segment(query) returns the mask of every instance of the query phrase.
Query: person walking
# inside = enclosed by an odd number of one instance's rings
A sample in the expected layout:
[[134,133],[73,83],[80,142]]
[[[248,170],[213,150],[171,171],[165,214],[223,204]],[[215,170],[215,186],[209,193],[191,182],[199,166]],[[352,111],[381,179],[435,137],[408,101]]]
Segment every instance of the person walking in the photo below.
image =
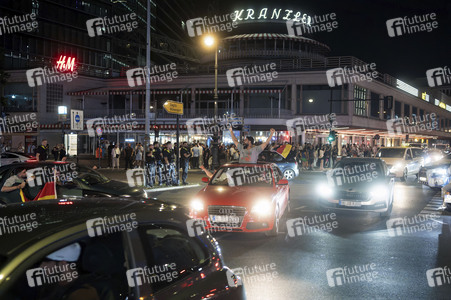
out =
[[165,176],[165,182],[167,186],[176,185],[176,180],[177,180],[175,172],[175,168],[174,164],[175,156],[174,151],[172,147],[172,143],[170,141],[166,143],[166,147],[163,150],[163,162],[166,173]]
[[125,168],[126,171],[129,168],[133,168],[132,163],[134,151],[134,149],[132,148],[130,143],[128,143],[124,150]]
[[158,180],[159,186],[161,186],[165,180],[164,181],[163,174],[166,175],[164,170],[163,159],[163,153],[161,148],[160,147],[160,143],[156,141],[155,141],[153,145],[154,145],[154,154],[156,167],[156,171],[158,171]]
[[154,145],[150,144],[148,150],[146,154],[145,160],[146,172],[145,171],[146,177],[146,186],[149,187],[153,187],[156,182],[155,176],[156,166],[156,162]]
[[47,139],[43,139],[40,146],[36,149],[36,160],[39,161],[46,161],[47,159]]
[[195,144],[193,148],[192,146],[191,152],[192,158],[192,165],[193,169],[195,169],[199,168],[199,160],[200,152],[199,145],[197,144]]
[[324,146],[322,145],[319,149],[318,153],[319,151],[318,157],[320,165],[320,170],[323,171],[324,169]]
[[121,152],[118,146],[118,144],[115,144],[113,148],[111,153],[112,159],[112,168],[114,169],[116,166],[119,170],[119,165]]
[[111,168],[112,166],[112,160],[113,156],[112,155],[112,151],[114,147],[113,143],[110,143],[108,146],[107,151],[108,167]]
[[183,171],[182,174],[182,183],[183,185],[187,185],[188,183],[186,182],[188,174],[189,166],[190,150],[188,147],[188,146],[187,142],[182,142],[182,145],[180,153],[181,159],[181,167]]
[[144,150],[142,145],[140,144],[142,143],[138,143],[135,149],[135,166],[139,168],[142,168],[143,166],[143,154]]
[[239,163],[257,163],[258,155],[264,150],[271,140],[271,139],[275,132],[275,129],[273,128],[270,129],[270,135],[263,144],[258,146],[254,146],[254,138],[251,136],[246,137],[243,142],[243,144],[239,143],[237,139],[234,134],[232,127],[230,127],[229,130],[231,134],[232,139],[237,148],[240,154]]

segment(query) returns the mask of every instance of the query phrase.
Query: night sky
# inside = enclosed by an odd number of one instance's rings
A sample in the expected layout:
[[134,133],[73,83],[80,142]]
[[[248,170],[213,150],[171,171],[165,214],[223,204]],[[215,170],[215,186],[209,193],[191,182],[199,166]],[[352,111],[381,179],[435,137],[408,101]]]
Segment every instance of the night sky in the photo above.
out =
[[[267,6],[269,12],[275,8],[290,9],[311,15],[323,15],[329,13],[337,13],[338,28],[330,32],[323,32],[315,35],[307,36],[327,45],[332,49],[328,56],[354,56],[368,63],[376,63],[378,71],[389,74],[395,77],[408,82],[420,77],[424,77],[427,69],[447,66],[451,67],[451,0],[378,0],[374,1],[362,0],[350,0],[334,1],[328,0],[288,1],[284,0],[272,1],[239,1],[235,0],[221,1],[200,1],[201,4],[194,17],[212,14],[212,7],[219,7],[222,12],[251,8],[258,12]],[[405,34],[395,37],[389,37],[386,25],[388,19],[407,16],[421,15],[435,13],[437,16],[438,28],[428,32]],[[269,24],[261,23],[236,30],[229,34],[276,32],[287,33],[285,22],[278,24]],[[218,13],[217,9],[214,13]]]

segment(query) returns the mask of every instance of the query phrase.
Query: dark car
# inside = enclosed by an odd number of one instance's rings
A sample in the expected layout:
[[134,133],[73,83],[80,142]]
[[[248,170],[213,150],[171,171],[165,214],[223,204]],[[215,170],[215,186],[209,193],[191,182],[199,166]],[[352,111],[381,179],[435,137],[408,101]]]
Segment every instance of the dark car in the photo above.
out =
[[[57,179],[56,192],[58,197],[113,197],[117,196],[122,197],[147,197],[147,193],[143,189],[135,187],[131,187],[127,184],[119,181],[111,180],[103,175],[91,169],[68,162],[30,162],[26,163],[18,163],[5,166],[0,168],[0,187],[4,186],[6,180],[13,175],[16,175],[20,170],[27,169],[27,178],[32,176],[35,178],[28,178],[28,183],[23,190],[24,196],[29,200],[33,200],[42,189],[45,183]],[[6,204],[22,202],[19,190],[8,192],[0,192],[0,203]]]
[[363,211],[380,213],[381,216],[389,216],[392,210],[394,195],[394,175],[390,175],[390,172],[385,162],[375,158],[345,158],[336,163],[333,169],[327,172],[327,180],[317,185],[318,203],[320,210],[329,209]]
[[87,295],[97,295],[99,299],[245,299],[245,293],[240,278],[224,265],[219,244],[205,230],[195,235],[190,235],[189,219],[186,214],[186,209],[173,204],[155,200],[134,201],[126,199],[97,198],[93,200],[50,200],[20,204],[13,204],[0,209],[0,218],[8,220],[8,228],[3,228],[0,247],[0,299],[88,299]]
[[258,160],[260,162],[275,163],[283,173],[284,178],[288,180],[292,180],[299,175],[298,163],[293,156],[289,156],[286,158],[274,151],[265,150],[260,153]]

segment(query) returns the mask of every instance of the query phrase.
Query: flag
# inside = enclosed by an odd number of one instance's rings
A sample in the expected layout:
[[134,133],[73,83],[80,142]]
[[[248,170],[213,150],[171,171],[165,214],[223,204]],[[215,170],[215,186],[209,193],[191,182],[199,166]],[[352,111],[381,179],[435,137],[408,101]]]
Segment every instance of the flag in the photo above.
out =
[[290,144],[286,144],[281,146],[276,149],[276,152],[280,154],[285,158],[286,158],[291,151],[292,147],[292,145]]
[[24,194],[22,189],[21,188],[19,192],[22,203],[23,202],[29,202],[30,200],[26,198],[26,196]]
[[56,190],[56,186],[55,182],[47,182],[35,198],[34,201],[44,200],[55,199],[57,198]]

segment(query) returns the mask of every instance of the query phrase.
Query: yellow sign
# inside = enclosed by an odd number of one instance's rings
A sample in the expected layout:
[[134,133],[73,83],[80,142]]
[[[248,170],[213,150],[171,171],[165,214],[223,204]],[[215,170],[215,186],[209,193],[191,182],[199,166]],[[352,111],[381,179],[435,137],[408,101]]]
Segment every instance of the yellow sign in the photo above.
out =
[[164,103],[163,107],[166,111],[167,112],[173,114],[183,115],[183,103],[170,100],[168,100]]

